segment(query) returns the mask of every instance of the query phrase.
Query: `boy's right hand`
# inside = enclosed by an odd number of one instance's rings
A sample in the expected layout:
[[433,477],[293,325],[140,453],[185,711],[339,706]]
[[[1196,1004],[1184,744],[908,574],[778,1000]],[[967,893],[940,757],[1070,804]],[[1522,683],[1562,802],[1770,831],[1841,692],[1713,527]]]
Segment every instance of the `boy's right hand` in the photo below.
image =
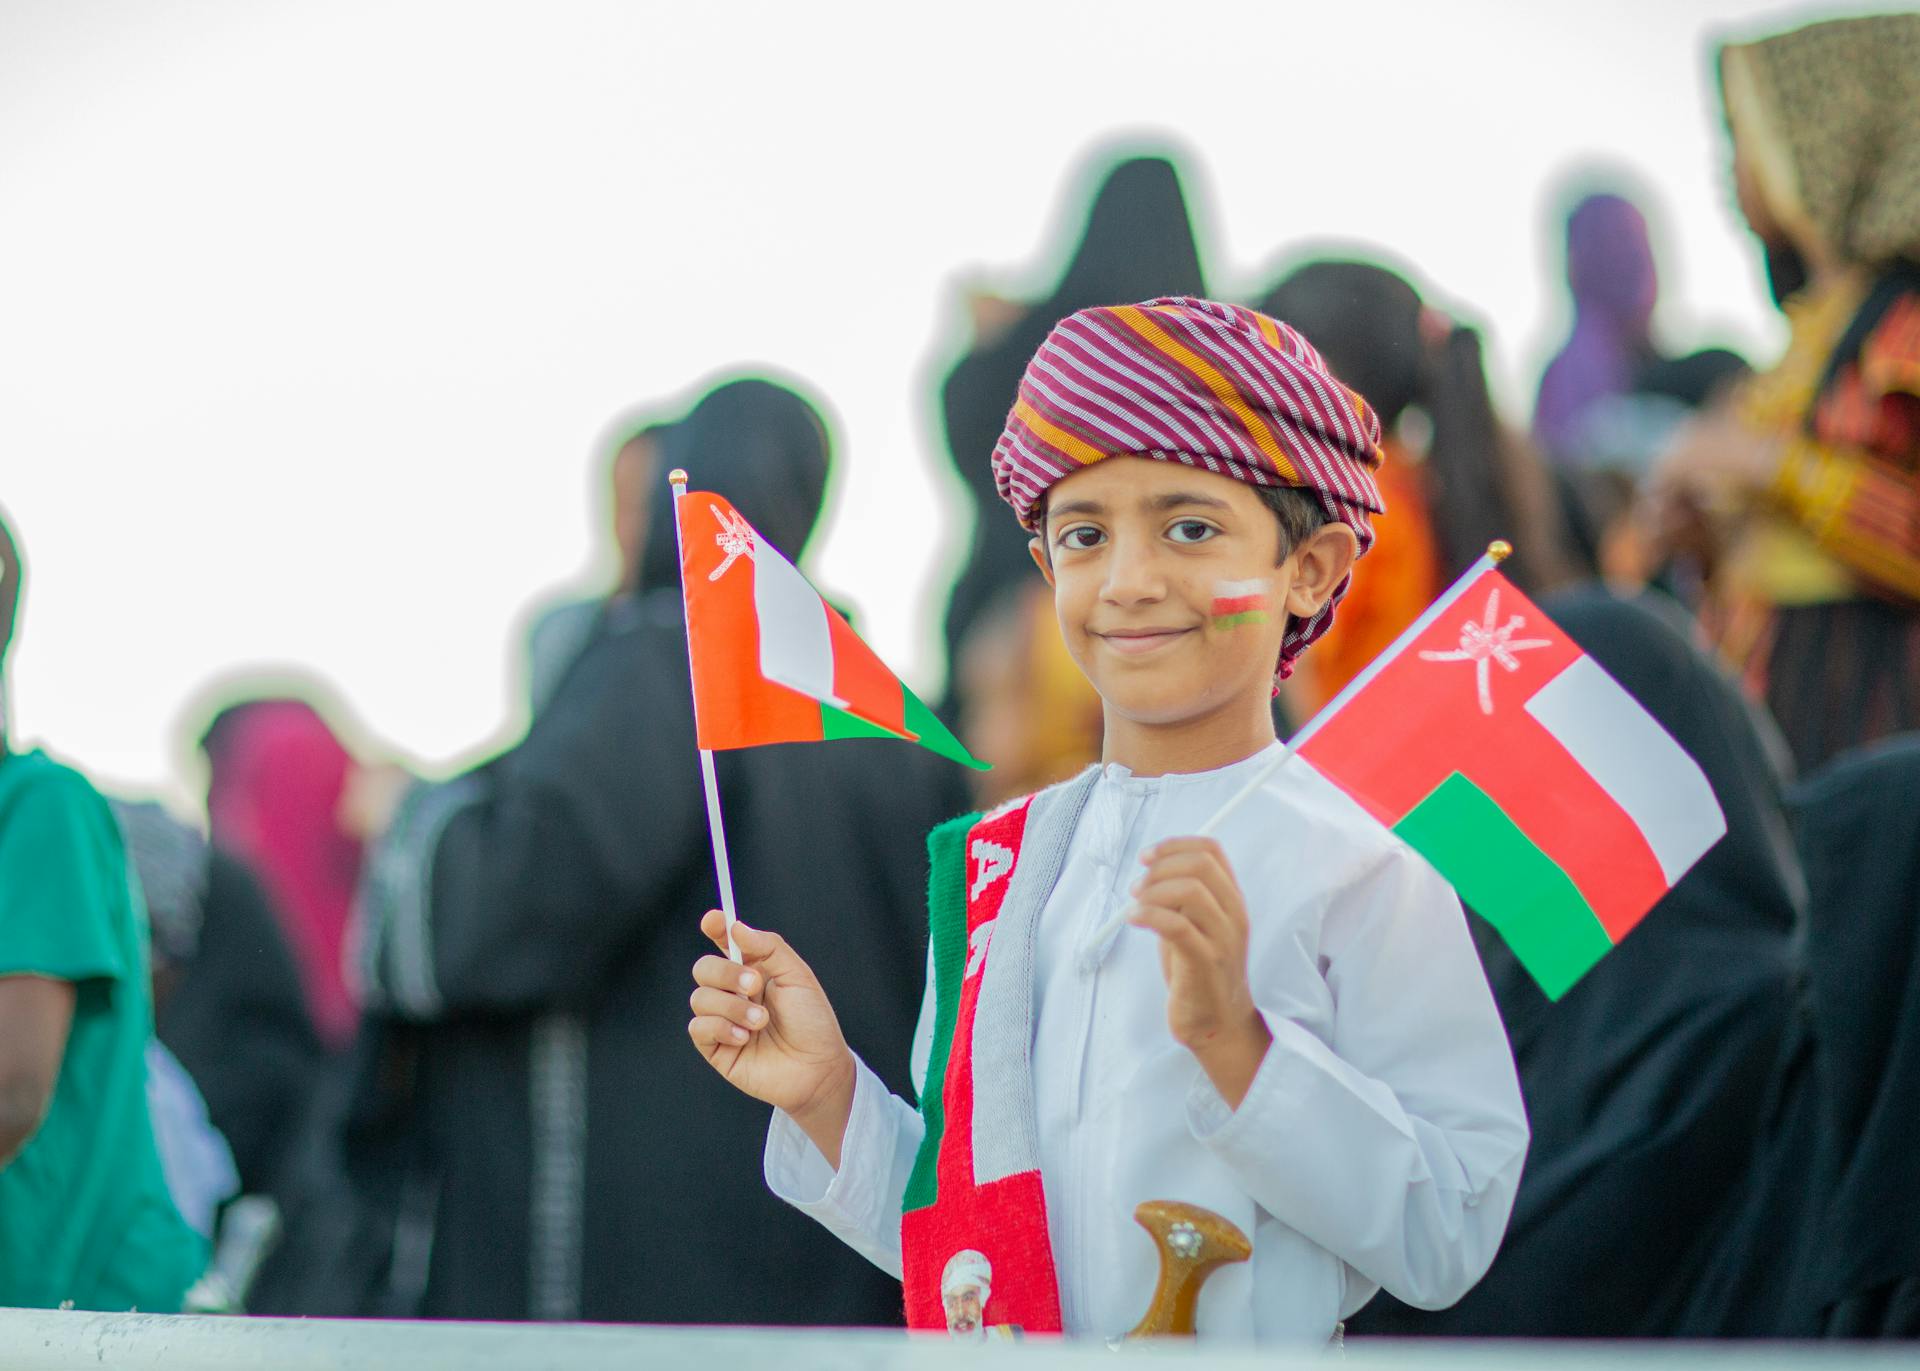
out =
[[[838,1170],[840,1146],[852,1108],[856,1067],[833,1010],[811,969],[779,936],[735,921],[732,935],[743,959],[738,965],[723,955],[706,955],[695,964],[689,1035],[710,1064],[738,1090],[785,1111],[808,1135],[831,1166]],[[701,921],[701,930],[723,953],[728,945],[724,913],[710,909]]]

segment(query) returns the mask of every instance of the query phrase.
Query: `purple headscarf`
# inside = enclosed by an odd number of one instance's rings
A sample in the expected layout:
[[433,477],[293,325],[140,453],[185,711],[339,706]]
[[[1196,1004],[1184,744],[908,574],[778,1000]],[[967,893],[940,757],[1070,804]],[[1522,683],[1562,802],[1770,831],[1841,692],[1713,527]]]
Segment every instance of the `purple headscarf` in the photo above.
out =
[[1579,201],[1567,220],[1567,277],[1576,313],[1570,336],[1544,373],[1536,401],[1533,421],[1535,436],[1549,455],[1560,461],[1575,460],[1580,424],[1594,403],[1630,391],[1636,371],[1652,356],[1649,327],[1659,288],[1646,222],[1638,207],[1616,194],[1596,194]]

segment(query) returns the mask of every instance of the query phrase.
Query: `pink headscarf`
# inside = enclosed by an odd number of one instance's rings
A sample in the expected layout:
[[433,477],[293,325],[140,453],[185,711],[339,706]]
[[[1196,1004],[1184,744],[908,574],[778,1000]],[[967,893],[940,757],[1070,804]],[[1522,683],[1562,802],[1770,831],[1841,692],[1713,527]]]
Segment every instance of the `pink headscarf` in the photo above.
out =
[[343,945],[362,862],[362,844],[342,831],[335,816],[352,758],[330,728],[308,704],[292,700],[259,700],[235,706],[225,714],[205,740],[210,766],[208,809],[213,841],[251,864],[272,899],[299,966],[311,1018],[322,1040],[336,1049],[351,1039],[358,1019],[358,998],[343,965]]

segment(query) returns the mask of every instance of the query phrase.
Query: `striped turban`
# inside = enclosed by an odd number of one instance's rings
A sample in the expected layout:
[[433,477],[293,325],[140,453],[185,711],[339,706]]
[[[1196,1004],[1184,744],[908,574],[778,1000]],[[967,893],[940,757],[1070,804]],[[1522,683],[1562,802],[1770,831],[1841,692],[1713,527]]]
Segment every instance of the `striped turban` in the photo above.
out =
[[[996,488],[1027,528],[1036,529],[1049,487],[1084,466],[1108,456],[1129,455],[1182,463],[1262,487],[1288,486],[1312,492],[1329,518],[1351,526],[1363,555],[1374,540],[1369,515],[1385,511],[1373,473],[1382,461],[1380,420],[1362,398],[1335,379],[1316,350],[1294,329],[1244,306],[1172,296],[1134,305],[1082,309],[1058,323],[1030,361],[992,460]],[[1325,631],[1350,582],[1347,577],[1313,617],[1288,624],[1276,675],[1287,677],[1298,654]]]

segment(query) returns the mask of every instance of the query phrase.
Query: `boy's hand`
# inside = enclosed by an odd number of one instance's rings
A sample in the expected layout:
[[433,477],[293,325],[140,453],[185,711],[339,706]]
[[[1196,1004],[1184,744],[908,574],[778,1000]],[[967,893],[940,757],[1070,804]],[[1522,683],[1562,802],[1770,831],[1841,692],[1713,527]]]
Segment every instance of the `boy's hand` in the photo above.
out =
[[[732,934],[743,959],[738,965],[724,956],[706,955],[695,964],[689,1035],[710,1064],[738,1089],[789,1113],[837,1171],[842,1138],[852,1107],[856,1068],[830,1003],[811,970],[780,936],[735,921]],[[701,931],[724,952],[728,943],[724,914],[714,909],[702,917]]]
[[1163,971],[1168,987],[1168,1023],[1174,1038],[1192,1051],[1228,1105],[1236,1108],[1250,1086],[1272,1037],[1254,1004],[1247,976],[1248,921],[1244,900],[1219,843],[1209,838],[1169,839],[1140,854],[1147,871],[1132,889],[1137,906],[1129,921],[1159,935]]

